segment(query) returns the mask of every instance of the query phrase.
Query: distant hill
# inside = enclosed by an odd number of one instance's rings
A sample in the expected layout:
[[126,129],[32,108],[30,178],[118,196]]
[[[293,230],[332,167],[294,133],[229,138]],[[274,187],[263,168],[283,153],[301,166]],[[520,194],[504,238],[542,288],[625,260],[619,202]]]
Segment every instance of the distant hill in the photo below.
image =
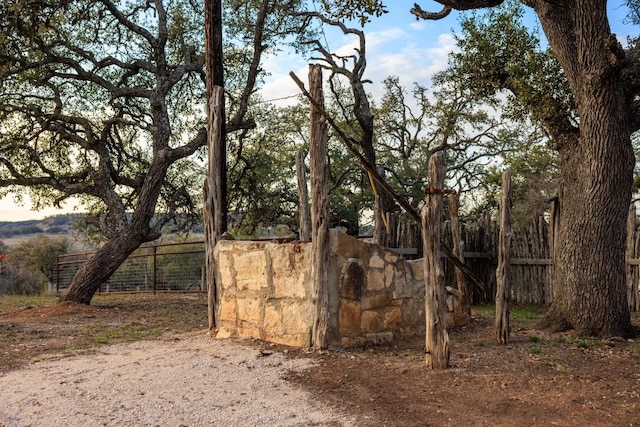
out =
[[[83,214],[62,214],[49,217],[39,220],[11,221],[0,221],[0,240],[7,239],[16,239],[20,241],[31,236],[39,234],[56,235],[66,235],[71,233],[74,226],[79,220],[83,218]],[[190,233],[200,234],[204,233],[203,224],[195,224],[190,228]],[[169,234],[173,233],[174,230],[169,231],[163,230]]]
[[52,234],[66,234],[70,233],[74,225],[81,217],[81,215],[75,214],[64,214],[49,217],[39,220],[13,221],[12,222],[0,221],[0,239],[17,237],[23,235],[29,235],[41,233]]

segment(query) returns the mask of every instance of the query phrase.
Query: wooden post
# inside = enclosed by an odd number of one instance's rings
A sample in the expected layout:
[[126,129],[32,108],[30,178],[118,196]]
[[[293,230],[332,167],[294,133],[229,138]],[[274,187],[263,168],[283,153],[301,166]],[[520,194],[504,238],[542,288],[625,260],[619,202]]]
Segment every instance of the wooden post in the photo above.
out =
[[[458,211],[458,193],[452,192],[450,199],[450,213],[452,240],[452,252],[460,261],[464,263],[464,242],[461,236],[461,232]],[[471,313],[471,298],[466,278],[462,271],[455,269],[455,273],[457,288],[460,293],[463,306],[466,316],[470,319]]]
[[[215,85],[224,88],[224,82],[222,22],[222,0],[204,0],[205,34],[205,69],[206,75],[205,80],[208,105],[208,131],[210,131],[212,114],[210,105]],[[218,112],[220,124],[218,124],[220,136],[215,138],[215,146],[211,145],[212,139],[208,134],[209,149],[214,148],[218,153],[216,157],[217,164],[213,166],[218,169],[220,191],[220,206],[222,218],[219,232],[224,233],[227,229],[227,172],[226,133],[225,126],[226,120],[225,115],[224,96],[218,99],[220,108]]]
[[[640,302],[638,296],[638,291],[640,280],[640,271],[638,271],[639,266],[636,266],[636,270],[633,276],[634,283],[632,285],[634,288],[637,296],[636,301],[636,311],[640,311]],[[640,233],[635,233],[634,254],[635,252],[637,258],[640,253]]]
[[222,0],[204,0],[205,35],[205,60],[207,108],[208,168],[204,186],[204,223],[206,247],[206,268],[208,296],[208,324],[210,333],[214,334],[217,328],[217,320],[215,316],[218,296],[215,279],[214,249],[221,235],[227,230],[226,194],[227,190],[226,165],[226,151],[223,60],[222,33]]
[[[358,163],[362,169],[367,171],[382,188],[389,193],[411,218],[415,220],[417,224],[421,224],[421,214],[411,204],[407,199],[394,190],[394,188],[385,181],[376,170],[356,148],[349,138],[323,108],[323,107],[316,103],[299,78],[292,71],[289,74],[301,90],[304,95],[308,98],[312,105],[316,107],[325,118],[334,131],[338,138],[343,144],[356,158]],[[447,245],[441,242],[441,249],[445,255],[449,258],[456,268],[461,269],[470,281],[483,292],[486,292],[486,287],[484,283],[478,279],[468,267],[453,255]]]
[[512,232],[510,220],[511,198],[511,170],[504,170],[502,177],[502,193],[500,211],[500,227],[498,249],[498,266],[496,270],[496,280],[497,284],[496,297],[495,332],[496,339],[498,343],[504,344],[508,343],[510,330],[509,323],[509,297],[510,289],[509,276],[510,252]]
[[381,246],[386,246],[385,236],[383,223],[381,215],[381,205],[382,203],[380,195],[375,196],[374,213],[374,231],[373,235],[374,239],[374,243]]
[[215,247],[223,231],[223,217],[224,205],[222,199],[221,171],[218,167],[220,160],[220,150],[216,148],[222,144],[222,117],[221,112],[224,104],[223,100],[224,96],[223,88],[219,86],[214,86],[209,104],[208,113],[208,169],[204,184],[204,222],[206,257],[206,266],[208,297],[208,323],[209,329],[213,334],[217,326],[217,320],[215,316],[218,296],[215,278],[215,268],[214,253]]
[[316,349],[325,349],[328,345],[327,334],[329,321],[328,302],[328,285],[327,281],[329,260],[329,217],[327,179],[327,128],[325,119],[315,104],[324,106],[324,99],[322,85],[322,69],[320,65],[310,65],[309,78],[310,94],[315,102],[311,107],[310,168],[311,180],[312,232],[312,265],[313,299],[315,307],[315,319],[312,331],[312,346]]
[[638,285],[636,279],[636,267],[630,264],[629,260],[636,258],[635,246],[636,236],[635,230],[636,222],[636,206],[632,203],[629,209],[627,224],[627,232],[626,255],[627,262],[626,265],[627,293],[627,297],[629,309],[632,312],[638,310]]
[[307,242],[311,241],[309,228],[310,220],[309,199],[306,174],[304,162],[304,152],[301,150],[297,152],[296,159],[296,166],[298,185],[299,207],[299,240],[303,242]]
[[426,356],[425,360],[426,365],[434,369],[443,369],[449,366],[450,351],[448,334],[445,323],[446,291],[444,280],[444,272],[440,255],[440,231],[442,211],[443,210],[442,193],[436,190],[443,189],[445,173],[442,152],[431,155],[429,162],[428,175],[430,188],[437,191],[427,191],[425,206],[422,210],[421,218],[424,254],[425,307],[426,327],[426,344],[425,348]]
[[555,270],[557,264],[556,260],[557,254],[557,242],[560,219],[560,211],[559,198],[556,196],[550,200],[551,204],[549,226],[550,235],[549,240],[550,258],[552,262],[549,274],[549,286],[547,289],[547,293],[545,296],[545,303],[550,306],[553,303],[554,297],[553,278],[555,274],[554,270]]

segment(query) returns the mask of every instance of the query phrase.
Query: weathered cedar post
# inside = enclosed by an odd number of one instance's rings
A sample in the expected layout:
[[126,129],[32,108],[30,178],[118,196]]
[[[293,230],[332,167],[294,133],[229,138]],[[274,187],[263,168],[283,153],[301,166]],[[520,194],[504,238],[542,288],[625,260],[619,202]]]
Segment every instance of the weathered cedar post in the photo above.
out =
[[381,215],[381,209],[382,201],[379,195],[374,196],[375,201],[374,208],[374,234],[373,232],[374,243],[381,246],[388,246],[385,238],[385,231]]
[[204,4],[205,26],[205,62],[207,106],[208,169],[204,184],[204,214],[206,250],[206,268],[208,292],[208,322],[209,330],[213,332],[217,326],[215,313],[218,296],[215,281],[214,248],[221,235],[226,229],[226,156],[225,129],[224,84],[222,46],[222,8],[220,0],[205,0]]
[[553,301],[554,297],[553,279],[554,275],[554,271],[556,267],[557,249],[557,240],[560,221],[560,205],[558,196],[555,196],[548,200],[551,204],[549,224],[549,243],[551,263],[551,269],[549,276],[548,285],[545,290],[545,303],[550,306]]
[[632,203],[630,207],[627,222],[627,232],[626,255],[627,261],[626,265],[627,287],[627,297],[629,310],[633,312],[638,310],[638,288],[637,275],[635,271],[637,267],[629,263],[631,259],[635,259],[636,255],[635,247],[636,237],[635,229],[636,223],[636,206]]
[[[464,264],[464,242],[461,236],[461,231],[458,212],[458,196],[457,192],[452,192],[450,199],[450,213],[452,240],[452,253]],[[459,269],[455,269],[455,273],[457,288],[460,293],[461,299],[461,303],[463,304],[466,316],[469,318],[471,314],[471,298],[467,281],[463,272]]]
[[301,150],[296,153],[296,167],[298,187],[299,209],[299,240],[303,242],[307,242],[311,240],[309,226],[310,222],[309,199],[304,161],[304,152]]
[[435,369],[443,369],[448,367],[450,354],[449,339],[445,323],[446,291],[444,280],[444,272],[440,255],[440,231],[443,206],[443,192],[445,172],[442,153],[438,152],[432,155],[429,161],[428,174],[430,188],[426,189],[426,202],[421,217],[424,254],[425,307],[426,327],[426,365]]
[[509,323],[509,301],[510,285],[508,275],[509,271],[511,239],[512,235],[510,219],[511,199],[511,171],[508,169],[503,172],[502,179],[502,193],[500,211],[500,227],[498,247],[498,266],[496,272],[497,289],[496,294],[495,333],[497,342],[503,344],[508,343],[510,330]]
[[317,349],[323,349],[328,347],[327,333],[329,321],[328,302],[328,289],[327,276],[329,260],[329,217],[327,179],[327,128],[325,119],[317,105],[323,108],[324,104],[324,98],[322,86],[322,69],[320,65],[310,65],[309,76],[310,95],[315,102],[312,106],[310,124],[311,137],[310,144],[311,203],[312,207],[312,271],[313,299],[315,307],[315,318],[312,331],[312,346]]
[[204,221],[208,299],[208,323],[210,331],[214,331],[217,326],[215,312],[218,298],[215,277],[215,268],[214,253],[215,247],[223,231],[223,224],[220,168],[216,167],[220,160],[220,152],[217,148],[222,142],[221,120],[222,120],[220,112],[223,107],[223,87],[215,86],[209,103],[208,148],[208,169],[204,184]]

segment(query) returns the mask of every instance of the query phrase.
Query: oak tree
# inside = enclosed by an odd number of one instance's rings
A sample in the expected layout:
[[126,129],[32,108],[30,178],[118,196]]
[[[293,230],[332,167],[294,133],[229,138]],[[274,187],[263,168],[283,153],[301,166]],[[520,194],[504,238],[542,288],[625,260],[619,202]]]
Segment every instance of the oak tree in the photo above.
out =
[[[625,223],[631,197],[634,157],[631,142],[631,111],[620,77],[625,64],[625,52],[609,27],[606,0],[564,1],[527,0],[521,2],[535,11],[554,55],[562,67],[575,102],[575,121],[560,113],[546,120],[547,130],[559,154],[559,174],[558,193],[560,208],[559,243],[554,272],[554,302],[544,320],[545,325],[557,330],[574,328],[578,333],[601,336],[624,336],[632,333],[629,310],[626,301],[625,274]],[[503,0],[435,0],[443,7],[437,12],[427,12],[417,5],[411,10],[418,18],[439,19],[448,15],[452,9],[466,10],[499,6]]]
[[[0,38],[0,141],[0,188],[18,195],[26,186],[37,207],[77,197],[90,213],[88,220],[106,239],[94,257],[81,267],[61,300],[88,304],[96,290],[140,244],[159,238],[162,224],[169,218],[183,219],[197,213],[201,188],[201,149],[206,143],[204,120],[203,18],[202,5],[195,1],[173,2],[155,1],[139,2],[45,0],[29,2],[2,1],[0,7],[2,34]],[[247,118],[249,101],[264,71],[260,66],[261,57],[275,46],[274,39],[286,37],[285,28],[291,22],[280,17],[300,2],[263,2],[226,2],[235,14],[233,35],[227,45],[228,63],[238,66],[229,72],[227,132],[256,126]]]

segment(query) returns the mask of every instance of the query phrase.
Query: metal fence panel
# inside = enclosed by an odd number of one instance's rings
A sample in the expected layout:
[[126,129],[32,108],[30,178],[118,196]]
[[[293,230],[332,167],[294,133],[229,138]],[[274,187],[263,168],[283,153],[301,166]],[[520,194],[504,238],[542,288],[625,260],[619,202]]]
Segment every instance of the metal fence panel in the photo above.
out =
[[[205,271],[205,253],[204,242],[198,242],[177,243],[147,246],[142,247],[135,251],[100,288],[98,292],[144,292],[167,291],[204,291],[206,284],[204,277]],[[86,253],[68,254],[59,256],[56,265],[56,278],[55,291],[59,293],[65,290],[70,284],[75,274],[82,264],[88,260],[95,253],[86,251]]]

